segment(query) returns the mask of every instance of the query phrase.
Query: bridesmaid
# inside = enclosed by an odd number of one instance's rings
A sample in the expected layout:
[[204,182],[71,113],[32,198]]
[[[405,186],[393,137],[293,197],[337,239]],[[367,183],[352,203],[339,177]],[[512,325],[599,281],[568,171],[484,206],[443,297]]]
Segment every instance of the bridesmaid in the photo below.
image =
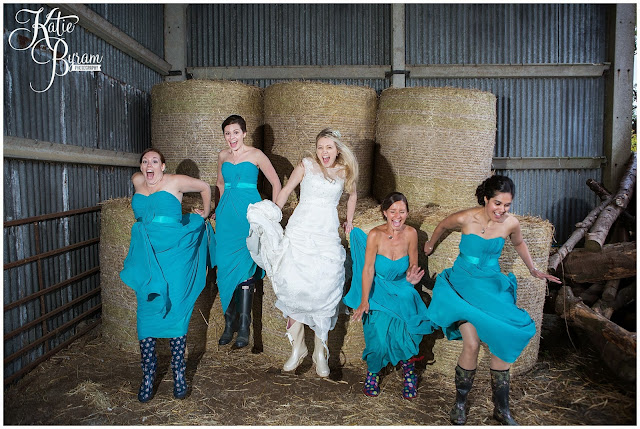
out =
[[517,281],[512,272],[506,275],[501,272],[499,260],[505,242],[508,238],[533,277],[559,283],[559,279],[536,268],[523,237],[518,219],[509,213],[515,193],[515,186],[510,177],[495,175],[483,181],[477,188],[476,195],[479,206],[456,212],[439,223],[424,248],[425,254],[430,255],[444,233],[451,230],[461,231],[460,252],[452,267],[444,270],[437,277],[427,315],[435,325],[440,326],[449,340],[462,340],[462,350],[455,369],[456,401],[450,412],[450,423],[461,425],[467,422],[467,398],[475,378],[480,342],[487,344],[491,353],[490,372],[494,410],[493,417],[502,424],[515,425],[509,406],[510,367],[536,332],[535,323],[526,311],[517,307]]
[[[137,333],[140,344],[143,379],[138,395],[139,402],[147,402],[152,398],[157,365],[156,338],[169,338],[172,356],[171,363],[174,380],[174,396],[180,400],[188,394],[185,376],[186,363],[184,358],[187,330],[195,302],[205,285],[207,267],[213,267],[215,258],[215,241],[210,224],[205,222],[210,212],[211,188],[206,182],[183,175],[165,173],[165,160],[163,154],[155,149],[147,149],[140,157],[140,171],[131,176],[135,191],[131,203],[136,220],[131,230],[131,244],[120,275],[123,282],[137,293]],[[196,214],[182,214],[181,198],[185,192],[199,192],[203,201],[203,210],[195,210]]]
[[220,245],[217,250],[217,281],[221,303],[225,319],[225,329],[219,340],[219,345],[225,345],[231,342],[233,335],[237,332],[235,346],[239,348],[248,346],[250,330],[252,302],[256,278],[261,278],[265,275],[254,262],[247,248],[246,240],[249,233],[249,224],[246,217],[248,205],[261,200],[257,187],[258,174],[261,170],[273,188],[272,199],[275,200],[282,187],[276,172],[269,159],[261,150],[244,144],[247,132],[245,119],[238,115],[230,115],[222,124],[223,133],[229,148],[221,151],[218,157],[217,185],[220,195],[220,200],[216,208],[216,240]]
[[367,363],[367,374],[363,389],[365,396],[379,396],[379,373],[387,364],[402,365],[404,381],[402,395],[406,400],[416,398],[418,377],[414,366],[420,343],[424,335],[432,333],[434,329],[427,316],[427,308],[413,286],[421,280],[425,272],[418,266],[418,237],[416,229],[405,224],[409,209],[406,197],[398,192],[392,192],[381,202],[381,211],[386,223],[373,228],[368,235],[358,228],[353,229],[351,236],[351,251],[353,262],[353,274],[351,287],[344,299],[345,304],[354,309],[352,319],[358,321],[362,319],[365,342],[363,358]]

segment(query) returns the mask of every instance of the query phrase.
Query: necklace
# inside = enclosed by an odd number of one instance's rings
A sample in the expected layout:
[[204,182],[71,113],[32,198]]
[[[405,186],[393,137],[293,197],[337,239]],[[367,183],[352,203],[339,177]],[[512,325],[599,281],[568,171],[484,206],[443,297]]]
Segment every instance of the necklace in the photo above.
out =
[[389,239],[393,239],[393,236],[391,235],[388,236]]

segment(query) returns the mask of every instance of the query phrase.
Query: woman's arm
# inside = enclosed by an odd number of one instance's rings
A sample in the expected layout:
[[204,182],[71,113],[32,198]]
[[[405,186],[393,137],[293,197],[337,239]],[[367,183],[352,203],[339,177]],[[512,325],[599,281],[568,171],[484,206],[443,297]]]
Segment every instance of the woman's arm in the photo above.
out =
[[216,198],[215,205],[217,205],[224,192],[225,183],[224,178],[222,174],[221,167],[225,160],[225,158],[222,151],[218,153],[217,170],[217,176],[216,185],[218,189],[218,197]]
[[300,162],[294,169],[286,184],[280,191],[277,196],[276,200],[273,201],[282,209],[292,191],[294,190],[303,179],[305,170],[302,162]]
[[195,209],[194,211],[205,219],[209,216],[211,209],[211,188],[209,184],[199,179],[184,175],[174,175],[173,178],[174,189],[183,194],[191,192],[199,192],[203,201],[203,210]]
[[357,200],[357,192],[355,188],[355,184],[354,184],[352,192],[350,192],[349,197],[347,203],[347,209],[346,220],[343,226],[345,230],[345,234],[349,235],[353,228],[353,220],[355,212]]
[[418,266],[418,240],[417,231],[412,227],[407,226],[406,228],[412,228],[408,231],[409,235],[408,251],[409,259],[409,268],[407,271],[406,280],[410,283],[414,285],[420,281],[424,275],[424,270]]
[[272,186],[272,201],[276,201],[280,192],[282,187],[280,181],[276,172],[271,162],[267,156],[263,152],[258,149],[256,149],[258,153],[258,166]]
[[468,210],[457,212],[447,217],[438,224],[435,229],[430,239],[426,242],[424,247],[424,251],[427,256],[433,252],[435,245],[445,231],[461,228],[464,223],[467,211]]
[[358,308],[353,311],[352,320],[359,321],[362,319],[362,315],[369,312],[369,296],[375,272],[375,260],[377,253],[379,235],[376,229],[372,229],[368,235],[365,256],[365,261],[362,273],[362,291],[361,302]]
[[514,216],[509,217],[513,220],[514,224],[510,236],[514,248],[529,270],[530,274],[535,278],[548,280],[560,284],[562,283],[559,278],[541,271],[536,268],[524,239],[523,239],[519,222]]

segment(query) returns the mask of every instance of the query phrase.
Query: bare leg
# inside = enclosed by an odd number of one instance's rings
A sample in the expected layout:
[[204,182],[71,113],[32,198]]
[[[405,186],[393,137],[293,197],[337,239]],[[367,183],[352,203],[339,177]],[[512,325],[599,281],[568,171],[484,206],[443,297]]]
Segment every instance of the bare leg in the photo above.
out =
[[501,371],[509,370],[511,365],[511,364],[508,363],[502,360],[496,356],[492,354],[491,353],[490,368],[491,369]]
[[463,368],[469,370],[477,369],[477,361],[480,345],[480,341],[475,327],[470,322],[464,322],[459,327],[463,341],[463,349],[458,360],[458,365]]

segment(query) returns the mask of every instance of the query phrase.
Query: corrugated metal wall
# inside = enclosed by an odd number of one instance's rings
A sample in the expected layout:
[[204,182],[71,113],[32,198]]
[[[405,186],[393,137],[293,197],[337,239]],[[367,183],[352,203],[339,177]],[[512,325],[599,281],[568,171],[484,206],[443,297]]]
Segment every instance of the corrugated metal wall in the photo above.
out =
[[[187,62],[189,67],[319,65],[382,65],[391,63],[391,5],[387,4],[198,4],[188,6],[187,19],[189,31]],[[324,81],[330,83],[369,86],[379,91],[388,87],[389,81],[374,79],[365,80],[333,79]],[[279,80],[243,80],[243,82],[260,87],[266,87]]]
[[[22,25],[16,22],[16,13],[22,9],[38,10],[42,4],[4,4],[4,135],[72,145],[137,153],[150,146],[150,90],[153,85],[162,81],[160,75],[79,26],[63,36],[71,52],[102,55],[101,72],[72,72],[56,77],[51,87],[43,93],[34,92],[29,85],[41,91],[49,84],[50,65],[37,65],[31,57],[31,50],[17,51],[8,44],[11,32]],[[4,222],[94,206],[107,199],[132,195],[130,178],[135,168],[100,166],[4,159]],[[92,9],[158,55],[163,56],[163,5],[89,5]],[[33,300],[13,308],[4,314],[4,334],[11,332],[99,287],[99,272],[45,295],[43,301]],[[95,212],[39,222],[39,253],[99,237],[99,214]],[[40,273],[45,288],[99,266],[98,245],[94,244],[43,260]],[[4,270],[4,306],[39,290],[37,262]],[[37,253],[34,225],[4,227],[4,264],[32,256]],[[5,364],[5,379],[74,334],[77,326],[71,326],[32,350],[28,354]],[[98,294],[71,306],[46,321],[46,331],[51,332],[101,302]],[[43,336],[43,324],[36,324],[30,328],[4,342],[4,358]],[[14,36],[10,42],[15,46],[29,46],[28,34],[23,32],[21,37]],[[43,62],[51,59],[51,50],[35,49],[36,59]],[[45,15],[52,9],[44,7]]]

